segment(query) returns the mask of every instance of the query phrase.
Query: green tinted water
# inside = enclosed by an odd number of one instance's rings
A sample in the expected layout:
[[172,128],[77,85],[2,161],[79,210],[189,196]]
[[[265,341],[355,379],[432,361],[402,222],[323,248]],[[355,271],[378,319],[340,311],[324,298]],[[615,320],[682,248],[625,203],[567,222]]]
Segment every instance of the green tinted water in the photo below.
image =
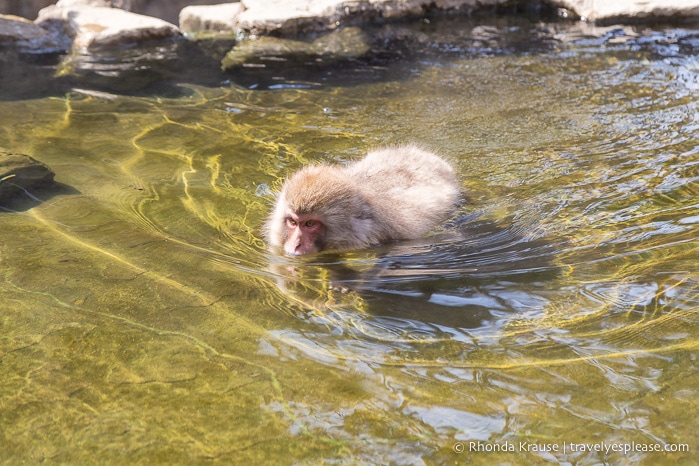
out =
[[[30,155],[50,166],[63,187],[6,205],[0,215],[0,420],[4,462],[115,463],[261,463],[538,464],[548,461],[578,464],[693,464],[697,449],[699,298],[699,68],[696,30],[656,30],[619,42],[614,34],[591,40],[554,41],[544,50],[487,51],[488,41],[452,50],[443,43],[432,52],[354,69],[381,76],[355,83],[309,85],[277,76],[277,86],[182,84],[178,96],[132,96],[80,90],[34,99],[0,101],[0,147]],[[452,159],[459,170],[468,202],[429,239],[341,255],[292,260],[268,254],[259,231],[282,178],[308,161],[350,161],[374,146],[415,140]]]

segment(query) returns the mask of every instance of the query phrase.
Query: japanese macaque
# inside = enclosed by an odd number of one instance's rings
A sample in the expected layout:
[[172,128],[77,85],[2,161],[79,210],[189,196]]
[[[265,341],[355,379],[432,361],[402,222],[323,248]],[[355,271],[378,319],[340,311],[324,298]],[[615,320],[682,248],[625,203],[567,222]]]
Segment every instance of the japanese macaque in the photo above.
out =
[[310,165],[293,174],[284,184],[266,224],[267,239],[272,247],[281,247],[288,255],[300,255],[329,250],[333,251],[363,248],[390,241],[422,237],[453,211],[460,196],[460,188],[453,168],[439,156],[414,146],[402,146],[371,151],[363,159],[348,165]]

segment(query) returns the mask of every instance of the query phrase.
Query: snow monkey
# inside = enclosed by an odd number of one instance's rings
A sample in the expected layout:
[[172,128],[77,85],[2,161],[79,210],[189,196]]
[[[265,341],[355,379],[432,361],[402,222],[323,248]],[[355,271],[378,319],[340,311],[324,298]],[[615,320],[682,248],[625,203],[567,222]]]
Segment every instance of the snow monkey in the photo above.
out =
[[455,173],[451,165],[435,154],[411,145],[371,150],[363,159],[347,165],[335,165],[323,164],[306,166],[287,179],[278,195],[274,209],[268,218],[265,229],[268,242],[273,247],[282,248],[287,255],[300,255],[329,250],[333,251],[363,248],[396,240],[415,239],[423,236],[454,211],[461,192]]

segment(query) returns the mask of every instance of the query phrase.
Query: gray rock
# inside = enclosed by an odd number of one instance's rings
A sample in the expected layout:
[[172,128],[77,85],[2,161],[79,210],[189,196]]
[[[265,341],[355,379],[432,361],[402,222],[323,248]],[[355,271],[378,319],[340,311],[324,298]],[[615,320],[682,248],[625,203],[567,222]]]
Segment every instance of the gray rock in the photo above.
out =
[[306,0],[300,1],[278,0],[241,0],[240,2],[215,5],[185,8],[180,14],[180,26],[183,31],[190,33],[212,30],[233,31],[238,30],[255,35],[273,32],[292,35],[298,33],[318,32],[335,29],[343,23],[366,19],[379,18],[390,19],[424,15],[429,8],[436,8],[446,10],[460,10],[469,12],[479,8],[505,3],[506,0]]
[[699,0],[620,0],[595,2],[587,0],[560,0],[556,3],[575,12],[581,18],[590,21],[595,21],[627,19],[641,19],[653,17],[684,16],[684,17],[699,16]]
[[26,19],[20,17],[9,15],[0,15],[0,44],[9,45],[19,50],[40,53],[63,52],[69,48],[70,42],[63,34],[53,32],[43,28]]
[[45,165],[26,155],[8,152],[0,150],[0,203],[5,204],[12,200],[15,197],[22,194],[27,191],[32,191],[52,186],[54,183],[54,173]]
[[179,29],[174,25],[159,19],[128,12],[120,9],[100,6],[85,6],[81,1],[89,2],[92,0],[70,0],[65,3],[61,0],[57,5],[53,5],[41,10],[35,24],[47,27],[61,25],[65,33],[73,39],[73,49],[86,50],[92,47],[125,43],[142,42],[147,40],[174,37],[180,35]]
[[[345,23],[376,18],[391,19],[422,16],[429,10],[459,11],[469,13],[479,9],[492,8],[501,5],[527,5],[527,0],[512,1],[506,0],[301,0],[297,1],[283,0],[241,0],[244,9],[236,19],[240,30],[254,34],[267,34],[271,32],[292,35],[298,33],[314,32],[335,28]],[[542,3],[547,3],[569,9],[575,15],[591,21],[612,19],[617,20],[670,16],[699,16],[699,0],[619,0],[603,2],[596,2],[588,0],[542,0]]]
[[238,28],[238,17],[244,8],[241,2],[214,5],[192,6],[185,7],[180,13],[179,18],[180,29],[185,33],[195,33],[207,31],[228,32],[235,32]]
[[[73,40],[74,49],[85,51],[91,47],[177,36],[180,32],[175,25],[159,19],[125,11],[130,10],[163,17],[173,17],[178,9],[187,4],[180,13],[180,23],[185,33],[216,32],[235,32],[254,36],[272,33],[276,35],[291,36],[301,33],[328,31],[339,27],[374,19],[391,19],[422,16],[429,10],[460,11],[466,13],[503,5],[522,5],[533,4],[528,0],[244,0],[216,5],[196,6],[208,0],[59,0],[56,5],[51,5],[41,10],[35,24],[54,33],[48,36],[40,29],[32,28],[26,21],[6,16],[0,22],[0,43],[18,43],[26,47],[47,48],[46,41],[65,45],[65,40],[56,39],[56,30]],[[699,16],[699,0],[616,0],[607,2],[586,0],[541,0],[541,4],[561,6],[562,12],[591,21],[619,21],[671,16],[686,17]],[[36,7],[47,4],[47,0],[26,0],[21,4]],[[0,12],[16,4],[9,0],[0,0]]]
[[[374,18],[378,17],[388,19],[422,15],[429,6],[434,3],[433,0],[313,0],[293,2],[286,0],[241,0],[245,9],[238,17],[239,28],[254,34],[261,34],[277,31],[283,34],[293,34],[299,32],[309,32],[333,29],[349,18],[357,17]],[[479,5],[478,0],[458,0],[459,4],[465,7],[475,7]],[[503,0],[488,0],[494,2]]]
[[[95,6],[109,6],[148,16],[152,16],[162,19],[171,23],[175,23],[178,19],[178,14],[183,8],[193,5],[203,5],[215,3],[217,2],[214,0],[100,0],[101,5],[92,5]],[[0,12],[16,15],[26,18],[32,19],[36,18],[39,11],[43,8],[56,3],[56,0],[0,0]],[[85,5],[86,0],[77,0]]]

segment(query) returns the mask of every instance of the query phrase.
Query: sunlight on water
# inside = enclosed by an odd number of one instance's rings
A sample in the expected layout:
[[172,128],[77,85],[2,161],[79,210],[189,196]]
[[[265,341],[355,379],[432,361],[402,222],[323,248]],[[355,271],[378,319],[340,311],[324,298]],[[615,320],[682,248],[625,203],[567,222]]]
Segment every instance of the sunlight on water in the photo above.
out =
[[[5,460],[91,461],[96,448],[104,458],[141,462],[232,461],[439,464],[450,462],[538,464],[547,461],[581,464],[690,464],[697,448],[697,371],[699,288],[699,118],[696,46],[666,50],[656,31],[649,30],[627,41],[576,38],[532,51],[444,47],[385,65],[380,78],[355,85],[213,87],[181,83],[178,97],[140,97],[78,89],[44,99],[0,101],[0,147],[29,155],[49,165],[63,187],[4,205],[0,214],[0,294],[5,305],[0,342]],[[284,176],[308,162],[348,162],[372,147],[415,140],[453,160],[460,173],[466,200],[457,213],[427,238],[343,254],[324,254],[302,259],[279,257],[268,251],[259,231]],[[572,444],[632,445],[689,446],[689,452],[571,450]],[[525,448],[543,444],[560,448],[554,452]]]

